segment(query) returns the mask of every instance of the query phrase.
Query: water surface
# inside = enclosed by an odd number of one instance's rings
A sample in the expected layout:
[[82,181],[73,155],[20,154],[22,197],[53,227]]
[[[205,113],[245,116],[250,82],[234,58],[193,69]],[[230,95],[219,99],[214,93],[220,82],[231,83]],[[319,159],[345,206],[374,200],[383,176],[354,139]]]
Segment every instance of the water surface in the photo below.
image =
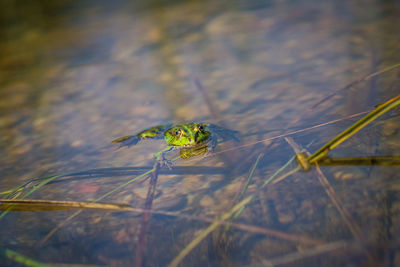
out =
[[[325,191],[314,171],[296,173],[276,185],[260,186],[293,156],[294,152],[283,138],[269,139],[281,134],[342,118],[373,109],[399,93],[399,69],[394,69],[356,84],[350,88],[346,86],[370,74],[400,63],[399,5],[394,2],[367,1],[363,3],[328,1],[169,1],[45,1],[21,5],[18,1],[3,2],[0,26],[0,191],[8,190],[32,178],[82,171],[87,173],[57,179],[28,197],[34,199],[92,201],[153,167],[153,154],[164,147],[163,141],[146,141],[127,149],[116,150],[110,140],[164,123],[207,122],[222,125],[241,132],[240,144],[230,141],[218,145],[214,154],[177,161],[172,170],[160,169],[152,205],[153,210],[175,212],[178,216],[152,215],[145,219],[142,213],[85,210],[44,240],[47,234],[76,211],[30,212],[10,212],[1,219],[1,248],[17,252],[42,263],[163,266],[169,264],[211,220],[228,211],[245,196],[254,195],[254,199],[234,222],[270,230],[269,234],[252,228],[219,227],[184,258],[182,266],[226,266],[284,264],[306,266],[325,266],[379,264],[391,266],[400,260],[399,241],[399,196],[398,167],[378,166],[339,166],[322,168],[337,197],[362,235],[359,239]],[[399,115],[394,111],[384,116],[330,153],[334,157],[399,155]],[[361,117],[355,117],[293,135],[294,141],[313,152]],[[147,175],[110,195],[101,201],[128,204],[136,208],[145,208],[149,185]],[[240,194],[258,157],[258,163],[244,196]],[[3,255],[0,265],[13,266],[16,262]],[[330,98],[315,107],[317,102],[332,94]],[[174,150],[169,157],[178,155]]]

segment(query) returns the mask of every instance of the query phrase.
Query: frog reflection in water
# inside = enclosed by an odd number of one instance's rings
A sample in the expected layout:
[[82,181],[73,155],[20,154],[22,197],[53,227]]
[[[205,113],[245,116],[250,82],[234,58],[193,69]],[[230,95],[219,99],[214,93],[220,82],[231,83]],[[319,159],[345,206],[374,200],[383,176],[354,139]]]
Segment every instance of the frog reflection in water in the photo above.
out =
[[174,126],[170,125],[160,125],[143,131],[135,135],[124,136],[111,141],[114,143],[120,143],[120,146],[129,146],[137,144],[141,139],[164,139],[169,146],[169,147],[161,152],[166,152],[175,148],[180,148],[180,157],[186,159],[194,156],[206,154],[209,150],[213,151],[217,143],[218,139],[222,139],[223,141],[231,139],[238,140],[236,136],[239,132],[227,129],[216,125],[203,123],[188,123]]

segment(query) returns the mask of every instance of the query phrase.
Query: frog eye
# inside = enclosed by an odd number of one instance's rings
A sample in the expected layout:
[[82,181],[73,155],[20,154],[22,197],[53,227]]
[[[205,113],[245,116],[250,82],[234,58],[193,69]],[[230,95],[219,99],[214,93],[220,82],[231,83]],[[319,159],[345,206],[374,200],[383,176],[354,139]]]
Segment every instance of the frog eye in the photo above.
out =
[[200,125],[198,129],[202,131],[203,129],[204,131],[204,126],[202,124],[201,127]]
[[182,129],[180,129],[175,132],[176,136],[178,136],[179,139],[183,134],[183,133]]

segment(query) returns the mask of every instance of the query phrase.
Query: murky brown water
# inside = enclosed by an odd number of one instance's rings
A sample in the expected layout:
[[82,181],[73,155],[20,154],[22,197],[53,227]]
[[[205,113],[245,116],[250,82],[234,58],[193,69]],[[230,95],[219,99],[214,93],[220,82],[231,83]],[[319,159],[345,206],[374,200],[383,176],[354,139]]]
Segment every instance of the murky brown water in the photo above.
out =
[[[0,191],[8,190],[32,178],[83,171],[87,172],[57,179],[30,195],[29,199],[92,201],[150,169],[154,165],[153,154],[164,147],[163,141],[147,140],[127,149],[116,150],[110,140],[160,124],[197,121],[224,125],[241,133],[240,143],[229,141],[218,145],[214,155],[177,161],[172,170],[160,169],[151,208],[163,212],[176,212],[178,216],[154,215],[147,217],[141,213],[85,210],[43,241],[46,235],[76,211],[30,212],[10,212],[1,218],[1,265],[12,266],[16,263],[7,251],[15,251],[42,263],[163,266],[170,263],[214,219],[235,206],[258,156],[262,154],[244,197],[253,194],[253,199],[234,222],[242,224],[228,228],[220,226],[183,259],[182,266],[297,265],[301,266],[376,265],[394,266],[400,261],[399,194],[398,166],[339,166],[322,168],[348,218],[339,211],[324,189],[314,170],[295,174],[278,183],[258,190],[264,182],[293,156],[293,151],[283,138],[269,139],[280,134],[334,120],[372,109],[399,94],[399,67],[359,82],[349,89],[339,90],[370,74],[400,63],[399,4],[389,2],[369,1],[362,3],[327,1],[277,1],[266,4],[260,1],[156,1],[137,3],[122,1],[45,1],[21,5],[17,0],[1,4],[0,29]],[[399,155],[399,111],[393,111],[380,118],[330,153],[333,157],[349,157]],[[128,204],[136,208],[148,208],[149,180],[144,177],[109,195],[101,201]],[[357,120],[359,116],[293,135],[293,139],[303,147],[312,142],[311,153]],[[332,97],[313,108],[323,98],[334,93]],[[202,92],[196,84],[196,79],[205,88]],[[177,155],[175,151],[168,154],[169,159]]]

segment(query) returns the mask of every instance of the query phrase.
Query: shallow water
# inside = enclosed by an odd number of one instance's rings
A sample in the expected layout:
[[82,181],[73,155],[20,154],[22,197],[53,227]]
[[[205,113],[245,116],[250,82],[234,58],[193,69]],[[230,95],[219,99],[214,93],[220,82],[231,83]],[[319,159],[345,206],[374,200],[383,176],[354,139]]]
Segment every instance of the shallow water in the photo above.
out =
[[[393,266],[400,261],[399,194],[398,166],[339,166],[322,168],[342,209],[342,214],[322,185],[314,170],[296,173],[279,183],[261,188],[262,184],[294,155],[292,148],[278,135],[343,118],[337,122],[291,135],[295,142],[313,152],[362,116],[346,117],[370,110],[399,94],[400,68],[395,68],[373,77],[360,80],[370,74],[400,63],[399,5],[391,2],[367,1],[362,6],[351,2],[321,1],[279,1],[266,3],[259,1],[121,1],[46,1],[21,5],[14,1],[3,3],[0,24],[0,163],[0,191],[8,190],[30,179],[65,173],[86,172],[56,179],[26,198],[33,199],[91,201],[153,168],[153,154],[164,147],[162,140],[148,140],[126,149],[116,149],[111,140],[160,124],[198,121],[218,124],[241,132],[240,143],[229,141],[219,144],[213,154],[176,161],[174,168],[160,169],[151,207],[159,212],[176,212],[175,216],[163,214],[144,215],[140,212],[114,212],[98,210],[85,210],[50,235],[46,236],[76,211],[28,212],[10,212],[1,218],[1,265],[14,266],[15,260],[3,253],[8,249],[43,263],[73,264],[162,266],[170,263],[214,219],[228,211],[243,198],[253,194],[253,199],[234,221],[240,225],[218,228],[210,234],[183,259],[182,266],[290,265],[309,266],[325,266],[378,264]],[[399,155],[400,112],[392,110],[329,153],[333,157]],[[121,188],[100,201],[127,204],[140,209],[149,208],[149,180],[146,176]],[[258,157],[255,171],[244,195],[240,194]],[[173,159],[179,151],[172,151],[166,156]],[[29,185],[23,193],[33,189]]]

